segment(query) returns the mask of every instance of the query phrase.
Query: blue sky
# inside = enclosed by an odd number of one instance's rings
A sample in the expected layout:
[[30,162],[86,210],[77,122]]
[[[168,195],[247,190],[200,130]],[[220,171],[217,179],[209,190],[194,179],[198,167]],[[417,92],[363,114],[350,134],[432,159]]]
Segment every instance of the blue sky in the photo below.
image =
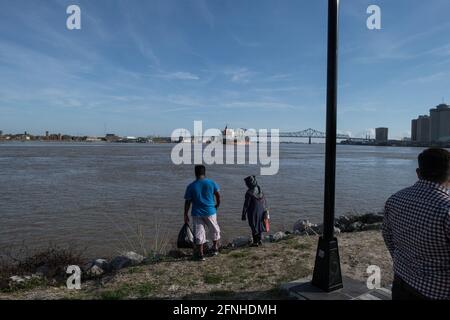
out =
[[[169,134],[176,128],[193,128],[193,120],[203,120],[205,128],[215,127],[278,128],[282,130],[325,129],[326,37],[326,0],[146,0],[44,1],[0,0],[0,130],[7,132],[27,131],[41,135],[45,130],[74,134],[103,135],[105,131],[123,135]],[[443,101],[450,101],[450,0],[398,0],[392,1],[341,0],[340,75],[338,130],[357,136],[375,127],[386,126],[391,129],[391,137],[398,138],[409,134],[411,119]],[[82,12],[82,29],[71,31],[66,28],[66,6],[78,3]],[[367,8],[372,3],[382,8],[382,30],[372,31],[366,28]]]

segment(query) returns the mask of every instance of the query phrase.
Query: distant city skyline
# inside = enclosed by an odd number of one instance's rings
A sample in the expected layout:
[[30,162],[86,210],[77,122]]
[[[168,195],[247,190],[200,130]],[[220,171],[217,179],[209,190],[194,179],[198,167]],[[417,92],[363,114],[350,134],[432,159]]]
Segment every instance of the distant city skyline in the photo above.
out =
[[[4,133],[20,133],[26,131],[41,136],[45,131],[75,135],[103,136],[106,132],[124,136],[169,135],[176,128],[192,129],[194,120],[203,120],[206,128],[223,128],[226,124],[234,128],[278,128],[282,131],[294,131],[312,128],[323,131],[325,126],[326,38],[327,1],[270,0],[252,1],[162,0],[154,1],[120,0],[79,1],[51,0],[43,2],[19,0],[4,1],[0,15],[0,127]],[[419,0],[341,1],[341,16],[338,130],[353,136],[375,135],[375,127],[387,127],[392,140],[411,136],[411,120],[439,104],[450,100],[450,41],[449,0]],[[66,27],[66,7],[75,3],[81,7],[82,29],[69,31]],[[367,30],[367,7],[373,4],[380,6],[382,11],[382,30]]]

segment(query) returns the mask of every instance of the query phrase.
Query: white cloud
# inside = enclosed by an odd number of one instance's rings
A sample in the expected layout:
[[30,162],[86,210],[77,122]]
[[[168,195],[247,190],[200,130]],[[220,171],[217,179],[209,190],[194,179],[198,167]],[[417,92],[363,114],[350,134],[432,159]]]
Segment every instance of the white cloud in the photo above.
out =
[[437,73],[436,73],[425,76],[415,78],[406,80],[401,83],[404,85],[414,83],[422,84],[436,82],[434,81],[439,81],[447,74],[443,72],[439,72]]
[[230,80],[233,82],[238,83],[249,83],[251,79],[251,78],[255,73],[251,71],[247,68],[236,68],[238,69],[227,70],[225,71],[225,75],[230,76]]
[[244,109],[251,108],[275,109],[298,109],[299,107],[289,104],[280,102],[272,101],[234,101],[236,102],[231,102],[223,104],[224,107],[229,108],[240,108]]
[[189,72],[184,72],[178,71],[180,72],[166,73],[160,75],[158,76],[165,79],[174,80],[198,80],[201,78],[200,77],[196,75]]
[[242,38],[235,35],[232,35],[233,39],[241,46],[244,47],[248,47],[250,48],[255,47],[259,47],[262,45],[258,42],[254,41],[250,41],[242,39]]

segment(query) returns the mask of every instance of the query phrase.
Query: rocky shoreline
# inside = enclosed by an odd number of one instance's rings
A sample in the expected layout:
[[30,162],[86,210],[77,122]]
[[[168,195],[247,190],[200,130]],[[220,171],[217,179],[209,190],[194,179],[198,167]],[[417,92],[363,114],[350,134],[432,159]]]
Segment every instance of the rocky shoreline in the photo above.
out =
[[[159,255],[147,257],[132,251],[126,252],[109,260],[102,258],[96,258],[91,260],[80,267],[84,279],[98,279],[108,275],[114,274],[122,269],[154,263],[162,260],[166,257],[177,258],[187,258],[192,254],[191,250],[173,249],[163,255]],[[68,275],[64,274],[58,274],[59,281],[55,280],[54,271],[52,276],[51,268],[45,265],[41,265],[35,271],[28,274],[18,274],[9,276],[6,282],[4,280],[0,290],[6,292],[28,287],[34,283],[38,284],[43,283],[61,283],[61,279],[65,279]],[[339,217],[335,223],[335,234],[381,230],[382,225],[383,215],[379,213],[370,213],[362,215],[347,215]],[[292,235],[303,237],[304,236],[314,236],[321,235],[323,227],[321,224],[314,224],[306,220],[299,220],[293,226],[293,230],[280,231],[264,236],[263,241],[267,243],[278,242]],[[238,237],[221,247],[221,250],[231,250],[248,247],[251,243],[251,237]],[[66,269],[62,267],[59,272],[67,270]]]

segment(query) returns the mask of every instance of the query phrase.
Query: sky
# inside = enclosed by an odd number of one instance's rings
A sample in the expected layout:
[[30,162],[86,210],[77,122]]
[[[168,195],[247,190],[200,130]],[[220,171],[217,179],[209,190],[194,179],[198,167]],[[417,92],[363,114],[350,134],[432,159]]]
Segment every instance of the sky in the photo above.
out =
[[[35,134],[42,134],[46,131],[80,135],[103,135],[107,133],[139,136],[168,135],[177,128],[193,129],[193,120],[202,120],[204,128],[223,128],[227,123],[230,128],[276,128],[282,131],[298,131],[310,128],[324,131],[325,125],[327,0],[111,0],[80,1],[70,0],[0,0],[0,131],[14,133],[26,131]],[[390,138],[401,138],[410,134],[410,121],[443,101],[450,102],[450,0],[370,0],[341,0],[339,72],[338,131],[356,136],[363,136],[377,126],[390,127]],[[71,3],[81,7],[81,30],[68,30],[66,26],[66,9]],[[369,30],[366,25],[368,5],[381,7],[382,30]]]

